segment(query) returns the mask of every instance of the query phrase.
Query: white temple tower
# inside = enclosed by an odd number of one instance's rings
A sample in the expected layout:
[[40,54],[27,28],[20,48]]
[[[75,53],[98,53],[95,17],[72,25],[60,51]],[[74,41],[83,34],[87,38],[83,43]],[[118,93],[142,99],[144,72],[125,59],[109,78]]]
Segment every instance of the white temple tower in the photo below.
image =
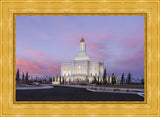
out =
[[89,60],[90,61],[91,60],[87,53],[86,52],[86,46],[84,38],[82,37],[81,41],[80,42],[80,53],[79,51],[78,56],[76,56],[74,60],[77,60],[75,61],[80,60]]
[[82,37],[81,41],[80,42],[80,52],[81,52],[84,53],[82,52],[86,53],[86,46],[84,38]]

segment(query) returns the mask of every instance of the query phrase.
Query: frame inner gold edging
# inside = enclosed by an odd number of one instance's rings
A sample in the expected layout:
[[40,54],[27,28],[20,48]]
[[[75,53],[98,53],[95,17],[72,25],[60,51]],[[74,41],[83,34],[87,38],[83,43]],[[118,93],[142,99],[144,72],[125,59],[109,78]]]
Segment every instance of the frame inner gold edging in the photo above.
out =
[[[13,71],[14,69],[13,76],[14,76],[13,83],[13,103],[16,104],[146,104],[147,102],[147,13],[13,13],[13,24],[14,22],[13,29],[13,48]],[[16,31],[15,33],[16,25],[16,16],[144,16],[144,101],[16,101],[16,84],[15,80],[16,68]]]

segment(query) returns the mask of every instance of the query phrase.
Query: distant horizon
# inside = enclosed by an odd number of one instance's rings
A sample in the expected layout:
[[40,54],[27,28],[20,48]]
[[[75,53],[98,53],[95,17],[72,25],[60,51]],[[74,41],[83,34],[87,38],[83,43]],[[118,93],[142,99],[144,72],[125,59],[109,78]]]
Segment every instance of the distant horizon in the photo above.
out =
[[[29,76],[32,76],[43,77],[41,76],[46,77],[50,77],[57,76],[61,76],[61,74],[57,74],[47,75],[33,74],[30,75],[28,71],[28,77]],[[20,73],[20,76],[24,75],[23,74],[23,72],[25,76],[27,72],[27,71],[25,72],[23,71],[22,73],[19,68],[18,67],[16,70],[16,73],[18,69],[19,69]],[[144,78],[144,76],[134,76],[133,78]],[[120,75],[118,75],[114,73],[114,75],[120,78],[121,77],[123,73]],[[124,78],[127,78],[128,76],[128,74],[124,74]],[[107,76],[111,76],[112,74],[113,73],[108,74],[106,71],[107,75]],[[131,76],[132,77],[132,73]]]
[[[60,73],[59,75],[45,76],[31,75],[27,75],[29,76],[29,80],[32,80],[30,79],[39,81],[41,80],[45,80],[44,79],[49,81],[49,78],[54,78],[52,77],[60,76]],[[132,77],[132,73],[131,76],[131,82],[134,83],[140,83],[141,84],[142,80],[141,82],[142,78],[144,81],[144,77],[139,77],[141,76],[137,77]],[[117,78],[118,82],[122,81],[121,80],[121,76],[117,76],[116,74],[114,75],[118,77]],[[128,73],[127,75],[124,75],[124,81],[126,81],[128,79],[128,75],[127,77]],[[22,79],[22,74],[23,76],[22,72],[20,75],[20,79]],[[26,75],[24,72],[24,77]],[[31,76],[32,78],[30,78]],[[107,74],[107,76],[108,76],[108,75]],[[110,76],[110,75],[109,74],[109,76]],[[33,77],[33,76],[34,76],[35,77]]]
[[24,72],[28,72],[30,76],[32,74],[37,74],[43,76],[51,76],[60,74],[60,68],[62,63],[68,62],[72,61],[79,51],[79,46],[81,37],[84,37],[86,44],[86,50],[90,57],[91,57],[91,61],[99,61],[104,62],[104,67],[106,67],[107,73],[111,75],[113,73],[118,76],[122,76],[122,73],[126,74],[125,77],[130,72],[133,77],[144,77],[144,16],[16,16],[16,69],[20,69],[20,73]]

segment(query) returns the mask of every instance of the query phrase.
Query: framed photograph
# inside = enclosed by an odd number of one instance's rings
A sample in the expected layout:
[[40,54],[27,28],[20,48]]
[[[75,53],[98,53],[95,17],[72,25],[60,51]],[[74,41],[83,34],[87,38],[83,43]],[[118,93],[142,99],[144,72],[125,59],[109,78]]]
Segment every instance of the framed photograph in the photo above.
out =
[[0,75],[1,90],[0,111],[1,116],[50,116],[139,116],[160,116],[159,104],[160,105],[159,97],[160,69],[159,49],[160,39],[160,26],[159,22],[160,16],[160,4],[159,0],[151,1],[140,1],[142,2],[134,1],[128,2],[122,1],[87,1],[89,2],[60,1],[1,1],[1,24],[0,56],[1,60]]
[[106,16],[86,16],[82,14],[78,16],[77,15],[71,16],[35,16],[19,15],[15,14],[15,28],[16,40],[15,38],[16,46],[16,70],[15,79],[16,87],[15,98],[16,102],[22,101],[34,101],[34,103],[41,101],[90,101],[98,101],[102,103],[101,101],[105,101],[109,103],[111,101],[130,101],[134,104],[136,100],[145,103],[146,97],[144,91],[145,82],[144,81],[144,63],[145,49],[144,47],[146,38],[144,31],[146,26],[145,22],[146,14],[135,14],[131,16],[123,14],[116,16],[104,14]]

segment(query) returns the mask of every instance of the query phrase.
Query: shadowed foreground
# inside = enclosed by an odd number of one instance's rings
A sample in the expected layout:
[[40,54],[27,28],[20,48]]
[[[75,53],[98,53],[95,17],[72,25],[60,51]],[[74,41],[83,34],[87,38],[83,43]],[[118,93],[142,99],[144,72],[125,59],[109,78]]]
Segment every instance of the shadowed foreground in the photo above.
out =
[[63,87],[59,86],[55,86],[54,88],[48,89],[39,89],[33,90],[35,89],[29,90],[16,90],[16,101],[144,101],[144,98],[136,94],[118,93],[109,93],[95,92],[87,91],[86,89],[80,88]]

